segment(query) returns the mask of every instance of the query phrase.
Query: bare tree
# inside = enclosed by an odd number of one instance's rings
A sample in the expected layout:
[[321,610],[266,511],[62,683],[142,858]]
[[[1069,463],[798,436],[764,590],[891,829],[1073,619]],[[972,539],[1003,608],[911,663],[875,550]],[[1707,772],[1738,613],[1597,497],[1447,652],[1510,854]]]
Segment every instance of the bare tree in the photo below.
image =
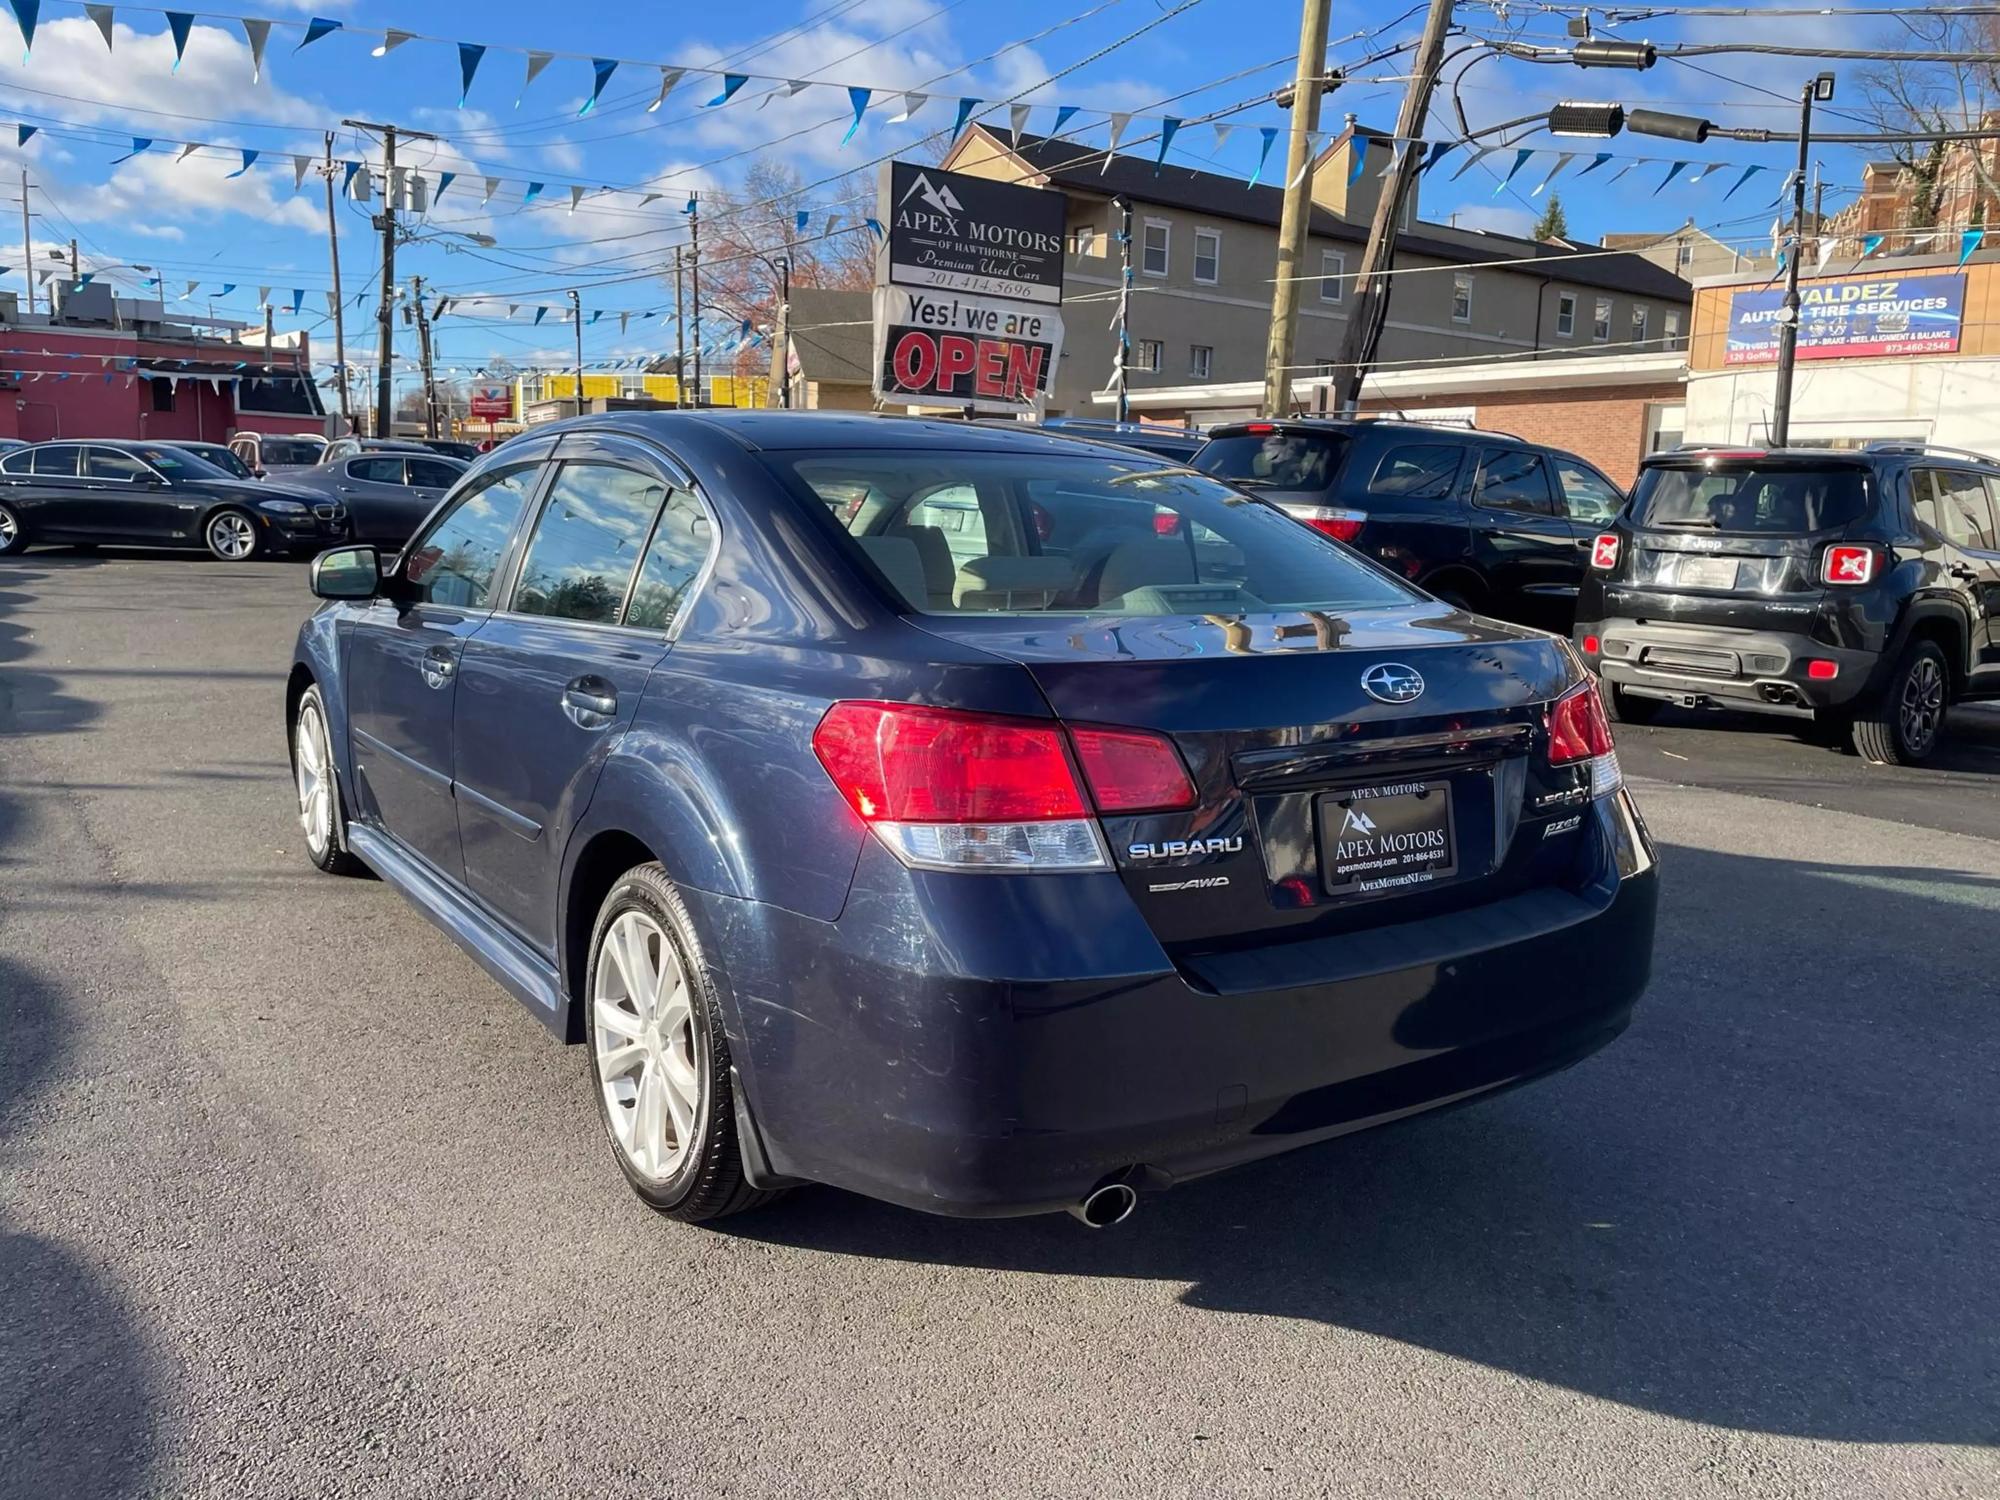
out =
[[[1929,13],[1915,9],[1896,17],[1906,34],[1905,51],[1982,54],[1982,61],[1956,62],[1886,60],[1858,74],[1865,115],[1885,132],[1952,132],[1979,129],[2000,107],[2000,16]],[[1909,227],[1922,228],[1937,224],[1947,159],[1954,148],[1944,141],[1889,144],[1887,157],[1907,169],[1914,183]],[[1982,196],[1998,191],[1985,143],[1966,143],[1965,149]]]

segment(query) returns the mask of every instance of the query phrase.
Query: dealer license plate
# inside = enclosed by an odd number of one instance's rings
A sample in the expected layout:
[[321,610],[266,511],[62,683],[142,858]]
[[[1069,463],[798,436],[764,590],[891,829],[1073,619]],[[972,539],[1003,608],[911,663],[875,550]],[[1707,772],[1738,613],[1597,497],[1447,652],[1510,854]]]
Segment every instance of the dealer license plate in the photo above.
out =
[[1322,879],[1329,894],[1355,896],[1388,893],[1425,886],[1450,878],[1458,871],[1449,784],[1439,781],[1398,783],[1327,794],[1318,803]]

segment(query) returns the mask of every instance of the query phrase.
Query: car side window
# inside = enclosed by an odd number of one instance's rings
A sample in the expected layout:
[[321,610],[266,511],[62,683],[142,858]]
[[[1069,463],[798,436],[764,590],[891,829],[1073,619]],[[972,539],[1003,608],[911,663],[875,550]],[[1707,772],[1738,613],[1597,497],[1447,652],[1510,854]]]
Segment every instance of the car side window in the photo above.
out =
[[1367,493],[1425,500],[1443,499],[1450,496],[1458,473],[1463,449],[1458,444],[1417,444],[1394,447],[1384,454],[1367,486]]
[[1580,461],[1563,455],[1553,457],[1554,472],[1562,494],[1565,509],[1570,518],[1590,524],[1609,522],[1623,505],[1623,497],[1607,478]]
[[130,483],[149,477],[150,470],[139,458],[117,449],[94,447],[86,449],[86,471],[89,478]]
[[39,477],[78,477],[81,447],[74,444],[40,446],[34,451],[32,472]]
[[634,586],[623,623],[632,628],[659,631],[669,630],[685,603],[688,593],[706,562],[714,541],[712,524],[693,493],[677,487],[669,490]]
[[7,455],[4,459],[0,459],[0,472],[12,475],[27,475],[31,473],[35,450],[24,448]]
[[606,625],[617,622],[649,531],[667,496],[668,486],[660,478],[637,470],[592,462],[571,462],[562,464],[529,542],[511,607],[517,612]]
[[1941,470],[1935,476],[1939,492],[1939,507],[1946,534],[1961,545],[1978,550],[1991,551],[1995,547],[1993,518],[1982,476],[1965,471]]
[[1482,454],[1479,470],[1474,482],[1473,496],[1476,503],[1487,508],[1548,514],[1551,510],[1545,462],[1540,454],[1527,450],[1489,449]]
[[415,602],[466,608],[486,607],[508,540],[534,489],[540,465],[529,464],[491,474],[482,485],[460,497],[407,556],[402,574]]
[[412,486],[448,489],[465,470],[441,460],[412,457],[407,462],[408,481]]
[[396,485],[404,484],[404,459],[396,456],[371,456],[350,460],[346,466],[346,477],[357,481]]

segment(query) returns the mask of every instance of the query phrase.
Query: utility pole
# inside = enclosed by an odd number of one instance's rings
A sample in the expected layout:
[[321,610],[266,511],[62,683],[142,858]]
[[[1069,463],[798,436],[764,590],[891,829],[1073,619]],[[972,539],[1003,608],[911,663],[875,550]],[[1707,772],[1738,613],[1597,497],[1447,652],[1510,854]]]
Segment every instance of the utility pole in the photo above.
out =
[[584,364],[582,346],[582,323],[579,292],[571,288],[567,293],[571,306],[575,352],[575,380],[576,414],[580,417],[584,412]]
[[411,297],[419,340],[421,378],[425,395],[426,437],[435,439],[440,435],[429,323],[425,306],[421,276],[412,276]]
[[1288,412],[1301,270],[1308,241],[1312,205],[1310,172],[1313,132],[1317,131],[1328,36],[1330,0],[1303,0],[1299,47],[1297,55],[1276,272],[1266,358],[1264,408],[1267,414],[1282,416]]
[[690,193],[691,240],[690,245],[690,273],[695,341],[693,358],[694,394],[692,405],[698,408],[702,405],[703,390],[702,375],[702,344],[699,229],[700,225],[698,193]]
[[271,305],[267,302],[263,309],[264,317],[263,344],[267,367],[270,360],[274,336],[273,328],[274,320],[274,311]]
[[381,211],[372,222],[382,236],[381,295],[378,316],[378,357],[375,437],[387,437],[392,416],[395,262],[397,225],[394,196],[397,177],[396,148],[399,137],[414,140],[436,140],[435,136],[380,122],[346,119],[341,123],[349,128],[381,133],[384,143]]
[[686,407],[686,378],[685,325],[683,305],[683,247],[675,246],[675,257],[676,387],[676,408]]
[[79,253],[77,240],[73,237],[69,242],[69,258],[72,282],[78,282],[81,278]]
[[1131,240],[1132,214],[1130,201],[1120,197],[1113,202],[1120,215],[1121,276],[1117,308],[1118,338],[1115,355],[1116,419],[1122,423],[1129,420],[1130,410],[1127,383],[1129,375],[1129,302],[1133,279]]
[[1832,73],[1823,73],[1802,85],[1797,165],[1792,184],[1794,216],[1793,239],[1786,266],[1786,286],[1780,316],[1778,357],[1768,437],[1772,447],[1782,448],[1788,446],[1801,303],[1799,287],[1806,207],[1807,175],[1810,159],[1812,110],[1815,99],[1832,100],[1834,83]]
[[777,340],[779,348],[778,364],[781,380],[781,405],[784,410],[792,407],[790,376],[790,326],[789,322],[790,276],[790,256],[779,257],[775,264],[780,280],[777,325]]
[[1339,384],[1339,411],[1347,414],[1357,410],[1363,381],[1374,359],[1387,314],[1392,286],[1382,273],[1393,267],[1397,227],[1422,163],[1417,139],[1422,134],[1441,69],[1445,44],[1453,22],[1454,0],[1431,0],[1425,26],[1396,128],[1395,168],[1379,195],[1367,242],[1352,283],[1353,295],[1333,377]]
[[25,167],[21,174],[21,198],[25,279],[27,283],[28,309],[32,315],[36,310],[36,285],[29,199],[29,175]]
[[327,220],[332,277],[333,303],[332,311],[336,357],[335,366],[339,386],[338,395],[344,435],[353,431],[344,337],[344,301],[338,245],[333,156],[334,133],[330,131],[325,134],[325,160],[323,171],[327,205]]

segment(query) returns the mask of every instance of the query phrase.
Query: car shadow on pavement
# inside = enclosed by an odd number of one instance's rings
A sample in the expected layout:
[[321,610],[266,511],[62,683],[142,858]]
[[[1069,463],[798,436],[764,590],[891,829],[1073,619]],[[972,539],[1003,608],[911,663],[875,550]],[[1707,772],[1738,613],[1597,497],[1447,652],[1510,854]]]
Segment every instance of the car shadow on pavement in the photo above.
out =
[[1574,1070],[1502,1097],[1147,1197],[1130,1223],[1096,1235],[1065,1217],[983,1222],[933,1218],[818,1189],[724,1227],[747,1238],[845,1254],[1023,1272],[1187,1282],[1183,1304],[1206,1311],[1312,1320],[1427,1349],[1583,1394],[1722,1427],[1845,1441],[1992,1444],[2000,1440],[2000,1029],[2000,924],[1972,918],[1965,904],[2000,907],[2000,881],[1969,873],[1806,864],[1669,846],[1655,981],[1626,1037]]
[[[153,1460],[153,1400],[147,1372],[147,1355],[129,1314],[97,1269],[69,1248],[24,1229],[13,1214],[0,1212],[0,1497],[113,1496],[143,1493]],[[27,967],[0,956],[0,1169],[15,1188],[0,1196],[0,1209],[24,1187],[48,1204],[53,1194],[116,1191],[116,1184],[55,1181],[59,1169],[23,1170],[18,1139],[59,1061],[69,1031],[56,990]]]
[[0,736],[61,732],[85,728],[96,721],[101,711],[98,706],[64,692],[61,678],[19,664],[33,652],[30,627],[22,623],[18,613],[31,596],[9,585],[37,581],[47,575],[28,567],[11,566],[0,572]]

